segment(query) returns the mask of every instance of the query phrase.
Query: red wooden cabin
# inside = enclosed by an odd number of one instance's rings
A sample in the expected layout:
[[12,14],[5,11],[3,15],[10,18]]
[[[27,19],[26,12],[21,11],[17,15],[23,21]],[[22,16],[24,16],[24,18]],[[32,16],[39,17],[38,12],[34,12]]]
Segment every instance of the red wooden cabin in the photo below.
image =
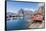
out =
[[42,14],[38,13],[37,14],[33,14],[32,16],[32,20],[35,21],[43,21],[44,16]]

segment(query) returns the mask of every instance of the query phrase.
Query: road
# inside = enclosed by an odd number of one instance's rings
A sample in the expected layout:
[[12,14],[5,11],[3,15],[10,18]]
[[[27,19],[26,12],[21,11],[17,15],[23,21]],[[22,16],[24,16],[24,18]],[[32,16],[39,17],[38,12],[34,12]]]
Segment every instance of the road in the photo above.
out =
[[40,25],[40,23],[36,23],[30,24],[29,28],[44,28],[45,27],[44,24],[45,26],[44,22],[45,24],[44,20]]

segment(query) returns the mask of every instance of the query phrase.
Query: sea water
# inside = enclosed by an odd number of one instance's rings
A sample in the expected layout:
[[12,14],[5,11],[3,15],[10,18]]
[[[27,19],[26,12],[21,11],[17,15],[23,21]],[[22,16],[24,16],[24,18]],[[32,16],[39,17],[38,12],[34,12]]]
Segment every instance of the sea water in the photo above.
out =
[[28,24],[27,26],[28,23],[26,19],[26,18],[21,17],[21,19],[19,16],[18,18],[13,20],[13,19],[10,20],[6,22],[7,24],[7,29],[9,30],[13,30],[24,29],[28,28]]

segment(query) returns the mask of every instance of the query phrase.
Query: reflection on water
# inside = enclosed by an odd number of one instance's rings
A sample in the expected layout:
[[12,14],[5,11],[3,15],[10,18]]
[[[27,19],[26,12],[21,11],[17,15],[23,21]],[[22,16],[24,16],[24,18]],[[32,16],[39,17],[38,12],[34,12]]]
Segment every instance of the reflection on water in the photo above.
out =
[[26,19],[22,17],[16,17],[16,19],[14,18],[8,21],[7,22],[7,29],[13,30],[17,29],[21,29],[28,28],[27,25],[28,23]]

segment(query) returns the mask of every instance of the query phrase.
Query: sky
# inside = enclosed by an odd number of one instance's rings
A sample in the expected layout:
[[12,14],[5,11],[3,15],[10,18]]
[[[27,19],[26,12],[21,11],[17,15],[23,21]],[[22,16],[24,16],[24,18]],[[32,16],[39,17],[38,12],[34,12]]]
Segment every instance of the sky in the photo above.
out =
[[22,8],[22,9],[26,10],[30,10],[35,11],[37,9],[38,9],[39,6],[43,6],[45,4],[41,3],[38,3],[34,2],[36,3],[30,2],[19,2],[11,1],[7,1],[7,12],[18,12],[18,10]]
[[10,1],[28,1],[39,2],[44,2],[46,0],[7,0]]

